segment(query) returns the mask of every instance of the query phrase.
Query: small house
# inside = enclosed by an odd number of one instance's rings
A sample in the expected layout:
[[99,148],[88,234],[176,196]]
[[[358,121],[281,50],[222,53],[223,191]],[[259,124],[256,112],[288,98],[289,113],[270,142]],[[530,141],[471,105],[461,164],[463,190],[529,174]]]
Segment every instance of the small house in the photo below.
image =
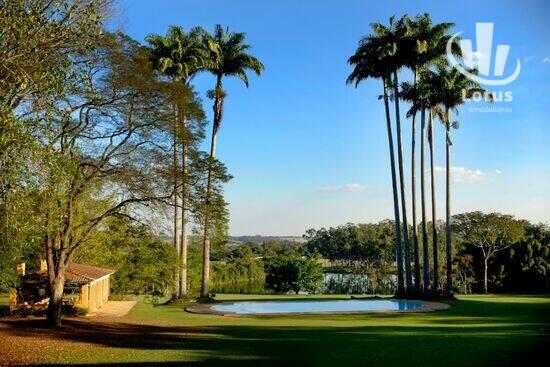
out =
[[[110,277],[115,271],[111,269],[103,268],[82,264],[72,263],[67,266],[66,271],[65,296],[68,301],[79,307],[86,308],[90,311],[94,311],[103,305],[108,300],[110,292]],[[22,274],[21,296],[25,300],[39,301],[47,297],[47,288],[48,282],[46,261],[42,260],[40,264],[40,268],[38,272],[29,274]]]

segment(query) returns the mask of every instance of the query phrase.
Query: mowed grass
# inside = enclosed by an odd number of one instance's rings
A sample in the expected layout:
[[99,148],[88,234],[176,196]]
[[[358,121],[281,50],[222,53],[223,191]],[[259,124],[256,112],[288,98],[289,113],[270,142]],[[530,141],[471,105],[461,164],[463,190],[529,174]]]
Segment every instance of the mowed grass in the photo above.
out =
[[[24,346],[26,339],[34,340],[37,332],[42,331],[46,344],[58,347],[40,348],[39,357],[28,362],[83,364],[91,364],[166,366],[384,366],[510,366],[547,355],[544,350],[550,341],[550,296],[518,295],[488,295],[484,296],[460,296],[458,300],[450,302],[450,310],[428,313],[341,315],[313,315],[244,317],[190,314],[184,311],[185,305],[154,305],[141,299],[129,315],[123,318],[102,321],[89,319],[67,321],[61,331],[50,333],[31,323],[4,322],[0,331],[0,338],[16,338],[19,346]],[[273,296],[223,296],[219,299],[229,300],[248,299],[273,299]],[[287,296],[292,299],[305,297]]]

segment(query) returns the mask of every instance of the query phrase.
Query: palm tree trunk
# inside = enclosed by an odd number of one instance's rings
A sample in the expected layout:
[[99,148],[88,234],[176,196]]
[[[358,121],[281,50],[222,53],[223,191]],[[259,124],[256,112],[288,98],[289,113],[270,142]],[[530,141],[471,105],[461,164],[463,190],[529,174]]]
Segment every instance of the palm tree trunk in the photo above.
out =
[[451,145],[452,145],[450,133],[450,110],[447,108],[446,115],[447,120],[446,127],[446,279],[446,294],[450,296],[453,292],[452,277],[452,265],[451,220],[451,179]]
[[397,185],[394,149],[391,123],[387,89],[387,78],[383,78],[384,96],[384,101],[386,117],[387,127],[388,142],[390,154],[392,185],[394,209],[395,229],[395,239],[397,278],[397,295],[400,296],[404,294],[403,262],[401,242],[400,217]]
[[[180,252],[180,208],[178,190],[178,178],[179,174],[178,165],[178,141],[177,137],[178,123],[178,112],[177,107],[175,104],[174,107],[173,139],[173,175],[174,183],[173,181],[174,201],[174,221],[173,244],[179,256]],[[180,298],[181,292],[179,285],[179,271],[176,271],[175,278],[175,291],[174,298]]]
[[[187,174],[187,148],[185,139],[182,135],[182,152],[181,157],[182,163],[181,192],[181,238],[180,243],[181,267],[181,273],[179,279],[179,286],[180,296],[187,296],[187,254],[188,250],[187,227],[187,212],[186,208],[187,200],[186,178]],[[187,130],[185,114],[182,114],[182,127],[183,135]]]
[[412,282],[410,255],[410,244],[409,240],[407,216],[405,180],[403,166],[403,160],[400,117],[399,105],[398,82],[398,77],[397,72],[395,69],[393,73],[394,81],[393,85],[394,91],[395,112],[396,118],[396,128],[398,151],[399,174],[400,182],[401,206],[402,212],[403,232],[405,260],[405,265],[406,285],[408,294],[413,289]]
[[439,287],[439,278],[438,255],[438,237],[436,221],[437,221],[436,208],[435,174],[434,155],[434,140],[433,117],[433,111],[430,110],[429,119],[430,139],[429,137],[430,159],[431,190],[432,218],[432,229],[433,261],[434,267],[433,286],[432,288],[434,292],[437,292]]
[[202,282],[201,287],[201,297],[208,297],[209,290],[210,270],[210,240],[209,231],[210,221],[209,212],[210,198],[212,182],[212,172],[215,158],[217,134],[214,129],[211,140],[210,154],[207,181],[206,204],[204,218],[203,250]]
[[[416,191],[416,150],[415,144],[416,142],[416,113],[414,113],[412,117],[411,160],[411,174],[412,206],[412,216],[413,236],[414,258],[414,274],[415,290],[419,293],[421,284],[420,273],[419,248],[418,237],[418,226],[416,208],[417,208]],[[417,75],[416,71],[414,71],[414,86],[416,89]]]
[[202,277],[201,292],[200,294],[202,298],[207,298],[209,291],[210,269],[210,238],[209,234],[210,218],[210,198],[212,187],[212,179],[216,149],[217,136],[218,128],[221,122],[223,103],[221,94],[222,90],[221,78],[218,77],[216,85],[215,94],[213,127],[211,141],[207,181],[206,202],[204,215],[203,242],[203,254]]
[[421,164],[421,204],[422,226],[423,257],[423,284],[424,292],[427,293],[430,287],[429,271],[430,267],[429,262],[429,255],[427,226],[426,209],[426,200],[425,159],[425,143],[426,137],[425,114],[425,108],[422,108],[421,113],[421,150],[420,154]]

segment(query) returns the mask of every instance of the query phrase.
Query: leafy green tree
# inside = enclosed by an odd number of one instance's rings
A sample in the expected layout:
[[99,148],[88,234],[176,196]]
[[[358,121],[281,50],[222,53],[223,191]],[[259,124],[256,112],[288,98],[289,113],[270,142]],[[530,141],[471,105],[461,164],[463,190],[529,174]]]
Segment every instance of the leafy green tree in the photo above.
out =
[[65,98],[55,99],[43,109],[34,110],[29,116],[40,124],[40,140],[43,145],[43,155],[36,165],[36,180],[42,188],[37,196],[35,218],[42,228],[41,238],[46,254],[50,293],[48,320],[51,325],[59,326],[61,318],[61,308],[66,267],[71,261],[75,251],[97,233],[106,218],[131,215],[131,208],[141,204],[165,204],[171,193],[168,181],[164,180],[168,148],[161,142],[166,141],[163,127],[170,118],[170,98],[163,83],[158,83],[150,68],[147,54],[138,44],[124,36],[106,34],[92,53],[80,55],[71,74],[70,93]]
[[6,108],[0,108],[0,270],[0,292],[6,292],[17,285],[19,281],[19,277],[16,271],[16,264],[23,262],[32,264],[40,251],[40,246],[37,240],[36,232],[38,227],[30,214],[34,210],[33,201],[35,193],[38,188],[36,183],[33,179],[32,166],[33,158],[40,154],[40,148],[34,139],[35,135],[34,128],[31,124],[26,124]]
[[[39,246],[37,240],[39,225],[31,215],[40,184],[33,171],[37,169],[34,163],[42,153],[38,132],[40,128],[38,123],[28,116],[29,111],[36,107],[47,103],[52,98],[63,96],[69,86],[68,81],[75,56],[90,49],[101,33],[101,23],[107,14],[110,0],[98,0],[68,1],[15,0],[0,2],[0,119],[0,247],[2,267],[0,282],[7,286],[13,286],[17,279],[15,275],[15,264],[23,261],[34,262]],[[20,117],[24,114],[28,114],[25,120]]]
[[529,225],[526,230],[526,238],[525,245],[519,248],[515,256],[519,261],[522,272],[529,274],[533,274],[535,279],[540,279],[542,284],[544,285],[544,289],[548,290],[550,282],[550,227],[546,224]]
[[456,286],[461,290],[463,294],[467,294],[471,293],[472,285],[475,281],[475,277],[474,260],[472,254],[463,254],[455,257],[453,264],[453,271],[457,282]]
[[262,73],[264,66],[258,59],[248,53],[251,46],[245,43],[245,33],[230,32],[228,28],[224,28],[220,25],[216,25],[213,35],[203,32],[203,42],[208,51],[206,70],[216,77],[216,83],[214,89],[209,92],[209,96],[214,100],[213,108],[214,112],[213,127],[211,139],[206,192],[203,231],[203,266],[201,296],[207,298],[209,289],[210,269],[210,212],[213,199],[211,196],[214,164],[216,151],[217,136],[223,117],[223,105],[227,95],[222,86],[223,78],[234,76],[242,80],[248,88],[248,79],[247,72],[252,71],[258,75]]
[[318,230],[311,229],[307,231],[304,237],[307,241],[308,252],[315,255],[317,254],[331,261],[331,263],[342,264],[349,270],[356,268],[367,270],[375,269],[378,271],[384,271],[392,264],[395,258],[395,253],[392,249],[392,245],[394,241],[395,234],[393,221],[386,220],[378,223],[370,224],[349,224],[337,227],[332,227],[328,229],[322,228]]
[[235,258],[227,262],[219,262],[213,264],[213,276],[212,283],[214,291],[218,291],[236,293],[244,293],[259,292],[263,291],[265,282],[265,274],[263,261],[252,256],[252,253],[242,253],[240,257]]
[[269,288],[281,293],[285,293],[291,290],[298,294],[301,290],[311,292],[319,290],[322,284],[323,278],[323,269],[321,265],[313,259],[290,256],[278,256],[267,260],[265,267],[266,275],[266,286]]
[[483,264],[483,290],[486,294],[488,290],[488,274],[489,262],[497,253],[517,244],[524,238],[525,234],[526,221],[516,220],[513,216],[496,213],[491,213],[487,214],[477,211],[453,216],[453,227],[457,236],[457,240],[463,245],[476,247],[481,252]]
[[534,224],[528,223],[525,229],[525,235],[519,243],[507,249],[496,254],[490,263],[493,270],[488,281],[493,284],[493,288],[504,291],[545,290],[549,289],[550,265],[550,227],[546,224]]
[[143,224],[138,224],[131,221],[126,217],[113,217],[106,220],[103,230],[96,233],[86,246],[81,246],[76,250],[73,258],[75,262],[80,262],[96,266],[115,269],[111,284],[113,292],[119,294],[141,294],[164,295],[173,289],[173,275],[177,269],[178,259],[176,251],[170,244],[153,235],[149,227]]
[[63,0],[53,1],[31,0],[11,0],[0,2],[0,27],[2,34],[0,52],[0,105],[4,108],[14,111],[18,106],[32,99],[54,94],[62,94],[66,86],[66,80],[70,72],[73,56],[93,48],[102,31],[102,22],[108,14],[111,0],[85,0],[79,1]]

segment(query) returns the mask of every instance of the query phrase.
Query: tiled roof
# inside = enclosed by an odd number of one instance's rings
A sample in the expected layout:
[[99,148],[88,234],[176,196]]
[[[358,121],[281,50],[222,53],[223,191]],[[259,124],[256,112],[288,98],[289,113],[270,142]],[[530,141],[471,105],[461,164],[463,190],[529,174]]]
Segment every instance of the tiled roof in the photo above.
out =
[[[66,273],[66,281],[71,282],[85,284],[114,273],[115,271],[112,269],[105,268],[101,268],[93,266],[81,264],[72,263],[67,266]],[[23,280],[33,282],[38,281],[42,281],[47,279],[47,275],[46,271],[41,271],[43,272],[32,273],[25,276]]]
[[72,263],[67,267],[66,278],[67,281],[82,283],[87,283],[98,279],[111,274],[115,273],[114,269],[102,268],[81,264]]

